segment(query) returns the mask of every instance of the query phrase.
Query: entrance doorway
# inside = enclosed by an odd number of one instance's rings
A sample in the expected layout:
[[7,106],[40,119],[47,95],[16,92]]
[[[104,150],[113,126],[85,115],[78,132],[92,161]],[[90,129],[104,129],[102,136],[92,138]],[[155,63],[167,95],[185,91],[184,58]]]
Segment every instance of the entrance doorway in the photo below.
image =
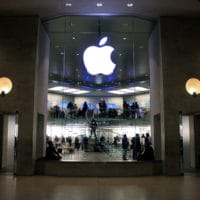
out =
[[10,172],[15,173],[16,153],[16,148],[18,133],[18,115],[14,114],[0,114],[0,170],[3,172]]
[[199,148],[200,142],[200,116],[199,114],[195,115],[184,115],[181,117],[180,132],[180,147],[182,155],[182,160],[181,160],[184,172],[192,171],[196,170],[200,168],[200,146]]

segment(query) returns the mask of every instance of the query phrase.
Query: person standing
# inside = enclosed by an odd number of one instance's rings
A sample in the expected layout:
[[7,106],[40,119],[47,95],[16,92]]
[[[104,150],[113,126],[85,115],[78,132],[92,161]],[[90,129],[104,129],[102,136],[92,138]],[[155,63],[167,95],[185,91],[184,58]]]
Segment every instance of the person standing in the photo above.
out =
[[86,115],[87,110],[88,112],[88,105],[86,101],[85,101],[83,105],[82,112],[82,117],[84,118]]
[[129,142],[127,137],[126,134],[124,134],[122,139],[122,143],[123,155],[123,160],[127,160],[127,153],[129,145]]
[[86,153],[88,150],[88,137],[85,135],[83,138],[83,149]]
[[141,118],[140,110],[139,105],[136,101],[135,103],[135,110],[136,118],[139,119]]
[[149,134],[150,133],[146,133],[145,140],[145,148],[147,146],[148,148],[151,144],[151,138]]
[[139,134],[136,134],[135,137],[133,137],[131,141],[132,143],[133,154],[131,155],[133,155],[133,159],[136,160],[138,160],[138,158],[141,152],[141,147],[140,138]]
[[90,131],[90,137],[92,137],[93,133],[96,140],[97,138],[96,131],[97,127],[97,123],[95,119],[92,119],[90,125],[91,130]]

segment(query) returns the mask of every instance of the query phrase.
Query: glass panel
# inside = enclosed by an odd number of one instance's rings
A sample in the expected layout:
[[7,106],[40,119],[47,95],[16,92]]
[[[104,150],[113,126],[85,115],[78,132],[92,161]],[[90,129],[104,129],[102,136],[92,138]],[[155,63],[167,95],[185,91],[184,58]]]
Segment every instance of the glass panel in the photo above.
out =
[[[146,132],[151,135],[150,124],[149,68],[148,63],[148,35],[152,25],[151,21],[129,17],[118,17],[66,16],[58,18],[52,21],[46,21],[44,24],[49,32],[51,43],[51,56],[50,61],[49,84],[48,107],[49,115],[47,129],[47,142],[50,140],[62,156],[61,160],[66,161],[122,161],[127,159],[133,161],[139,159],[139,155],[144,149]],[[110,57],[112,61],[116,66],[112,74],[107,75],[102,70],[103,66],[98,68],[98,74],[90,74],[83,61],[84,50],[89,46],[95,46],[99,48],[105,45],[110,46],[114,49]],[[125,147],[123,136],[126,135],[129,143],[126,150]],[[105,39],[100,42],[103,36],[108,36],[107,40]],[[99,61],[91,67],[98,66]],[[95,59],[99,60],[100,52]],[[139,137],[139,150],[138,147],[138,140],[137,133]],[[106,107],[102,107],[104,100]],[[87,108],[84,107],[84,101],[87,105]],[[96,120],[92,125],[92,119]]]

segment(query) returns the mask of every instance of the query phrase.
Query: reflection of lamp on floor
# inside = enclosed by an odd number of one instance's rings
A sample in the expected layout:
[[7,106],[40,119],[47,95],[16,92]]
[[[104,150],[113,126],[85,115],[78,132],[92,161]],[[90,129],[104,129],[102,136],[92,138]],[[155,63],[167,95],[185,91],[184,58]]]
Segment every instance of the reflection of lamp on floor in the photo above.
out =
[[7,95],[12,89],[13,84],[12,83],[12,82],[9,78],[5,77],[0,77],[0,95],[3,96]]
[[186,90],[190,95],[195,96],[199,95],[200,93],[200,80],[196,78],[191,78],[189,79],[188,79],[185,86],[186,88]]

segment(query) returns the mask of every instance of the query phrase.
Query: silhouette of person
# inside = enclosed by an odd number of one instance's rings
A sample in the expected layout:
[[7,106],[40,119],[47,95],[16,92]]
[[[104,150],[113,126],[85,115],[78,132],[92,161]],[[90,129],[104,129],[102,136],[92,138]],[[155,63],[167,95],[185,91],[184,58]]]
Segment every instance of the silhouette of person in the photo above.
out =
[[90,125],[91,130],[90,131],[90,136],[91,138],[94,133],[94,137],[97,138],[96,133],[97,123],[95,119],[92,119]]
[[145,146],[145,148],[144,152],[141,153],[138,159],[138,160],[151,161],[155,159],[154,155],[154,151],[151,145],[147,145],[149,146]]
[[140,155],[141,151],[141,147],[140,138],[139,134],[136,134],[136,136],[132,138],[131,142],[132,142],[133,157],[134,160],[137,160],[139,155]]
[[123,160],[127,160],[127,153],[129,145],[129,142],[127,137],[126,134],[124,134],[122,139],[122,143],[123,155]]
[[85,117],[86,113],[88,109],[88,106],[86,100],[83,105],[82,112],[82,117]]
[[49,140],[48,145],[46,149],[46,158],[50,160],[60,160],[62,158],[59,153],[54,146],[52,141],[50,141]]

